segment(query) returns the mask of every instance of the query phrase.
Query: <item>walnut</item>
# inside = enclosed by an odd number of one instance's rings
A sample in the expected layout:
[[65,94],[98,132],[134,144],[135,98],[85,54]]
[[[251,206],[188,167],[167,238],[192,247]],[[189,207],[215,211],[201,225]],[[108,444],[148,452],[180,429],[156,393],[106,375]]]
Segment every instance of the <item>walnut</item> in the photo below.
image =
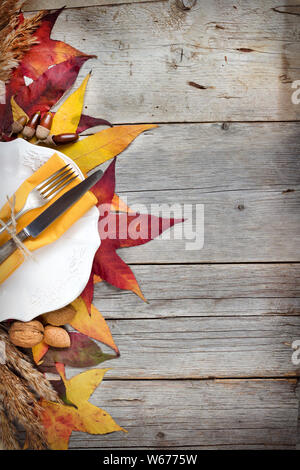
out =
[[44,332],[44,327],[39,321],[35,320],[33,321],[25,322],[17,321],[12,324],[9,331],[9,337],[12,343],[17,346],[25,348],[31,348],[39,343],[43,340]]

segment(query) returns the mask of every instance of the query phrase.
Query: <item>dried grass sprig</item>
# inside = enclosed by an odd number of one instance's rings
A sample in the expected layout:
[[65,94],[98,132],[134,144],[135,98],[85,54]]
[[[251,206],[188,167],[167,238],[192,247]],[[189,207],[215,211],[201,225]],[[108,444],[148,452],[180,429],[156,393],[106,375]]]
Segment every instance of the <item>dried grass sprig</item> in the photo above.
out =
[[0,402],[0,449],[5,450],[20,450],[20,446],[18,441],[16,437],[17,435],[17,431],[13,423],[9,421],[6,415],[2,402]]
[[0,341],[5,341],[6,351],[6,364],[10,369],[17,372],[27,382],[29,387],[39,396],[49,401],[53,401],[60,402],[60,399],[57,393],[52,387],[50,383],[46,378],[31,362],[28,356],[20,351],[17,347],[13,345],[9,339],[7,332],[0,326]]
[[2,434],[0,429],[0,448],[2,443],[3,448],[20,448],[16,437],[17,433],[14,425],[14,421],[20,424],[26,430],[26,447],[31,449],[40,450],[47,448],[47,444],[44,434],[44,429],[40,419],[40,415],[42,410],[37,397],[42,397],[49,401],[61,402],[60,398],[47,379],[36,367],[32,362],[30,358],[14,345],[10,341],[4,323],[0,327],[0,343],[5,344],[4,353],[2,350],[0,365],[0,425]]
[[25,0],[2,0],[0,4],[0,30],[7,26],[11,21],[18,13]]
[[3,406],[8,417],[11,422],[16,421],[22,425],[27,434],[27,442],[30,443],[30,448],[36,450],[47,448],[47,443],[44,434],[44,430],[39,417],[41,412],[40,406],[33,394],[19,377],[12,372],[6,365],[2,364],[0,367],[0,396],[2,399]]
[[[25,18],[20,24],[16,10],[10,17],[8,24],[1,29],[0,25],[0,80],[7,82],[10,77],[12,69],[18,66],[24,55],[34,44],[39,43],[33,35],[40,24],[45,13],[44,11],[40,12],[33,16]],[[22,2],[14,2],[17,3],[24,3]],[[1,17],[1,10],[0,12],[0,19]]]

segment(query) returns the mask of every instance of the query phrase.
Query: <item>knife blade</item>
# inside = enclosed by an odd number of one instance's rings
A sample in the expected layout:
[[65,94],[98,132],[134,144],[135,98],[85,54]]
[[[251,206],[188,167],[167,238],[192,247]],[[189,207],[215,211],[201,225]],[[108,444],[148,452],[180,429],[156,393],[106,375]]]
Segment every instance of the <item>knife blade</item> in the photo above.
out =
[[[22,230],[17,235],[18,239],[23,243],[28,237],[36,238],[50,225],[59,217],[72,206],[93,186],[97,183],[103,174],[102,170],[98,170],[80,183],[65,193]],[[0,247],[0,264],[4,262],[17,248],[17,244],[11,239]]]

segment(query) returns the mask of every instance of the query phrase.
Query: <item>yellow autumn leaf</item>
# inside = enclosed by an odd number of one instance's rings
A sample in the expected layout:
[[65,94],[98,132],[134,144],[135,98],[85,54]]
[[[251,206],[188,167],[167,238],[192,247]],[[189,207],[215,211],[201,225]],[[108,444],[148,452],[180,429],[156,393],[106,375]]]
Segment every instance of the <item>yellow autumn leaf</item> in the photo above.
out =
[[83,107],[85,91],[86,89],[87,83],[90,77],[90,72],[85,78],[80,87],[71,94],[64,102],[57,111],[54,116],[53,121],[51,128],[51,134],[55,135],[65,133],[75,133],[77,129],[80,119]]
[[13,116],[13,120],[16,121],[20,118],[24,116],[27,118],[28,121],[29,117],[22,108],[18,105],[14,99],[13,95],[11,98],[11,107]]
[[130,125],[118,126],[106,129],[72,144],[61,146],[60,150],[76,162],[80,169],[85,173],[122,152],[139,134],[146,130],[157,127],[157,125],[149,124],[147,125]]
[[44,400],[40,402],[42,409],[41,417],[48,443],[51,449],[56,450],[62,450],[67,449],[70,436],[73,430],[86,432],[92,434],[105,434],[117,431],[126,431],[114,422],[112,417],[105,411],[93,405],[88,401],[91,395],[102,381],[104,375],[108,369],[92,369],[82,373],[68,380],[65,375],[65,369],[63,364],[57,363],[56,367],[64,383],[66,391],[66,398],[76,407],[72,407]]
[[101,314],[93,304],[91,304],[91,311],[89,315],[89,313],[85,304],[85,303],[81,297],[79,297],[73,301],[72,304],[76,311],[76,315],[74,317],[69,323],[73,328],[80,332],[105,344],[111,348],[119,355],[119,351],[113,339],[109,328],[104,318]]

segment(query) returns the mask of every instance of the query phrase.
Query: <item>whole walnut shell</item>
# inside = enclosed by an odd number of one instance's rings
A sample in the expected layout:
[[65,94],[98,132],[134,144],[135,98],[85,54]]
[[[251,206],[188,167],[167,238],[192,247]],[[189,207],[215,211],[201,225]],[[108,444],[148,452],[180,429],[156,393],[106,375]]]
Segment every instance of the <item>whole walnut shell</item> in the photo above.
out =
[[68,333],[65,329],[58,327],[49,325],[45,327],[44,340],[44,342],[50,346],[58,348],[65,348],[70,347],[71,342],[70,337]]
[[68,306],[62,308],[45,314],[42,316],[42,320],[51,325],[55,326],[59,326],[64,325],[70,322],[74,317],[76,313],[76,311],[72,305],[68,305]]
[[17,346],[25,348],[30,348],[38,344],[43,340],[44,333],[44,329],[43,324],[36,320],[34,320],[29,322],[25,322],[17,321],[12,324],[9,331],[9,337],[12,343]]

